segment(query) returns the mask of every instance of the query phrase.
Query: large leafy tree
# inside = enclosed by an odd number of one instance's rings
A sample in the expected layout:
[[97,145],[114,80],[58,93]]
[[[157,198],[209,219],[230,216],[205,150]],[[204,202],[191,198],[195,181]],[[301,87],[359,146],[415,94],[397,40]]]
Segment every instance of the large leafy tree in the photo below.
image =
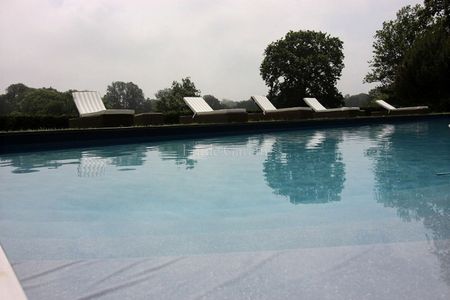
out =
[[105,104],[108,108],[121,109],[129,109],[140,110],[144,105],[146,101],[143,91],[137,85],[132,82],[125,83],[127,82],[116,81],[111,83],[107,88],[107,92],[104,97],[103,100]]
[[373,47],[373,58],[370,62],[371,71],[365,76],[365,81],[369,83],[380,82],[382,87],[388,87],[394,82],[398,67],[402,62],[406,53],[412,46],[415,40],[428,26],[429,19],[423,17],[423,7],[419,4],[415,6],[405,6],[397,12],[396,19],[384,22],[382,28],[376,32]]
[[6,94],[0,95],[0,115],[7,115],[14,112],[17,113],[20,109],[20,103],[27,92],[35,90],[21,83],[16,84],[11,84],[6,90]]
[[42,88],[40,89],[34,89],[26,93],[20,103],[20,112],[27,115],[50,115],[54,116],[69,115],[76,115],[76,109],[72,99],[71,93],[67,92],[63,93],[51,88]]
[[159,110],[163,112],[180,113],[188,112],[189,110],[183,101],[183,97],[193,97],[200,96],[200,90],[197,89],[193,81],[188,77],[181,79],[181,83],[173,80],[171,87],[158,91],[155,95],[157,102],[158,111]]
[[11,84],[6,90],[6,95],[11,98],[15,98],[16,99],[21,97],[27,92],[34,89],[29,87],[22,83],[19,83],[15,84]]
[[450,110],[449,73],[450,58],[448,47],[448,42],[450,35],[450,0],[425,0],[423,5],[407,6],[400,9],[395,20],[384,22],[382,28],[376,32],[374,43],[373,59],[370,63],[371,69],[365,78],[365,82],[377,82],[381,84],[369,93],[380,96],[400,105],[429,104],[433,110]]
[[450,36],[441,24],[437,24],[431,28],[421,37],[416,40],[413,46],[407,53],[402,63],[399,67],[397,73],[394,86],[394,90],[396,98],[399,104],[408,105],[417,105],[426,103],[431,106],[436,110],[446,111],[450,111]]
[[260,72],[262,77],[269,89],[269,96],[279,107],[292,106],[298,106],[300,101],[305,97],[315,97],[324,103],[329,106],[337,106],[342,104],[343,97],[338,91],[336,87],[337,80],[340,78],[342,70],[344,66],[343,60],[344,56],[342,51],[343,47],[343,43],[338,37],[332,37],[326,33],[311,31],[289,31],[284,37],[268,45],[264,53],[264,58],[260,67]]
[[450,0],[425,0],[424,3],[424,8],[425,17],[433,18],[437,19],[441,19],[445,28],[449,33],[450,31]]
[[5,115],[45,115],[47,116],[76,115],[76,109],[71,95],[71,91],[64,92],[60,92],[52,88],[31,88],[21,83],[17,83],[9,86],[6,90],[6,94],[0,96],[0,114]]

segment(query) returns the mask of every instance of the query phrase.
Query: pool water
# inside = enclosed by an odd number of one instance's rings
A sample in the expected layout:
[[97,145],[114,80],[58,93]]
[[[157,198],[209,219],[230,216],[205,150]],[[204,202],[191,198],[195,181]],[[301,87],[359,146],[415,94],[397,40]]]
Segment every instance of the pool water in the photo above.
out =
[[450,239],[450,131],[447,120],[428,121],[328,129],[324,128],[282,132],[87,148],[0,155],[0,240],[11,261],[106,259],[247,252],[427,241],[441,265],[445,276],[450,277],[450,244],[442,242]]

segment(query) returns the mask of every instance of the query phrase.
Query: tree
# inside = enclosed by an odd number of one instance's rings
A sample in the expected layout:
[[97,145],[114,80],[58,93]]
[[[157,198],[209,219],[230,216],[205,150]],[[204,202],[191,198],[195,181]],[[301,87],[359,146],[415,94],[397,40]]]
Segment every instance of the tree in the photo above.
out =
[[404,105],[419,105],[425,103],[429,105],[435,110],[450,111],[450,36],[442,24],[436,24],[418,39],[415,42],[408,52],[399,68],[395,78],[394,91],[399,104]]
[[9,103],[7,101],[6,95],[0,95],[0,116],[2,115],[6,115],[10,113]]
[[450,32],[450,0],[425,0],[424,3],[425,8],[424,11],[425,17],[441,19],[445,28],[447,32]]
[[443,24],[447,31],[450,31],[450,0],[424,0],[424,5],[406,6],[402,8],[397,12],[396,19],[384,22],[382,29],[376,31],[375,38],[373,45],[373,58],[370,62],[371,71],[365,76],[365,81],[370,83],[375,82],[380,82],[382,87],[389,87],[395,80],[398,68],[403,61],[404,57],[414,44],[415,40],[423,35],[432,27],[439,23]]
[[20,105],[20,103],[27,92],[34,90],[21,83],[16,83],[18,84],[13,84],[9,86],[6,90],[6,94],[0,96],[0,115],[7,115],[13,112],[18,112]]
[[419,4],[412,6],[405,6],[397,12],[396,19],[384,22],[382,29],[376,31],[375,38],[373,45],[373,58],[370,62],[371,71],[365,76],[365,82],[371,83],[376,82],[380,82],[382,87],[388,87],[394,82],[397,70],[403,59],[406,53],[411,47],[418,36],[428,27],[430,20],[423,17],[423,7]]
[[0,96],[0,114],[7,115],[31,115],[60,116],[64,115],[71,116],[76,115],[77,111],[72,98],[71,91],[64,92],[60,92],[52,88],[41,88],[37,89],[28,87],[21,83],[10,85],[6,90],[6,94]]
[[195,86],[194,82],[191,81],[190,76],[182,79],[181,83],[173,81],[171,87],[159,91],[154,95],[158,101],[157,108],[161,111],[167,113],[167,112],[178,113],[187,113],[190,111],[183,101],[183,97],[196,97],[200,96],[200,91]]
[[345,106],[350,107],[368,107],[370,104],[371,99],[372,99],[370,95],[363,93],[359,93],[361,94],[353,95],[348,95],[344,101],[345,101]]
[[226,99],[222,99],[221,104],[226,108],[236,108],[237,106],[237,102],[236,102],[232,100]]
[[424,5],[408,6],[404,7],[398,11],[396,19],[383,23],[383,28],[376,32],[374,44],[374,55],[371,64],[371,70],[365,77],[365,82],[378,82],[382,83],[369,94],[379,94],[393,103],[401,105],[428,104],[434,110],[446,110],[450,108],[450,95],[448,85],[450,57],[448,51],[448,41],[450,34],[449,0],[425,0]]
[[13,98],[18,98],[22,97],[25,93],[33,89],[21,83],[16,83],[18,84],[12,84],[6,89],[8,97]]
[[124,83],[126,82],[117,81],[110,84],[107,88],[107,92],[103,99],[106,107],[116,109],[129,109],[140,110],[143,106],[146,100],[143,91],[137,85],[132,82]]
[[225,107],[217,98],[212,95],[206,95],[202,98],[208,103],[211,108],[215,110],[220,109],[224,109]]
[[54,116],[69,115],[76,115],[76,109],[74,104],[72,98],[70,91],[65,93],[58,92],[57,90],[50,88],[44,88],[40,89],[34,89],[26,93],[20,103],[20,112],[27,115],[50,115]]
[[323,103],[329,106],[337,106],[342,104],[343,97],[338,91],[336,87],[337,80],[340,78],[343,67],[343,43],[340,39],[321,32],[307,31],[289,31],[285,37],[268,45],[264,53],[264,58],[260,67],[260,72],[262,77],[269,89],[269,97],[277,105],[282,107],[287,106],[298,106],[301,98],[308,97],[316,97]]
[[242,108],[249,112],[260,112],[261,110],[256,104],[253,100],[249,99],[248,100],[244,100],[236,102],[234,108]]

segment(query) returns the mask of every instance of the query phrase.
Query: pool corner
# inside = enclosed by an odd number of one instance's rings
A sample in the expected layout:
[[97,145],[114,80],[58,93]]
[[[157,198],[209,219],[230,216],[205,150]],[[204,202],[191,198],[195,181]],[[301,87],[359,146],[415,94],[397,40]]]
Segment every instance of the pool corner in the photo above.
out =
[[0,245],[0,298],[7,300],[26,300],[27,298],[6,256],[4,252],[2,247]]

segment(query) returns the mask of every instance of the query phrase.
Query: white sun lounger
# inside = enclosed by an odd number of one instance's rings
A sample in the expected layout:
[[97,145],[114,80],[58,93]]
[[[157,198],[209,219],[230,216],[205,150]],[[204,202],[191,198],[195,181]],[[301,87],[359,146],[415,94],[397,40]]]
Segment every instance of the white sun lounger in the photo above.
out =
[[102,100],[99,93],[94,91],[83,91],[81,92],[74,92],[72,93],[75,104],[81,117],[96,116],[106,114],[127,114],[134,115],[134,110],[124,109],[106,109]]
[[389,112],[387,113],[396,112],[401,112],[405,113],[410,112],[408,113],[418,112],[422,112],[426,110],[428,110],[428,106],[424,106],[408,107],[397,108],[391,105],[383,100],[375,100],[376,103],[387,110]]
[[263,112],[263,114],[272,113],[281,113],[285,112],[302,111],[311,111],[311,108],[305,107],[294,107],[277,109],[270,101],[267,97],[263,96],[251,96],[251,98],[260,108]]
[[134,123],[134,110],[126,109],[106,109],[102,100],[98,92],[92,91],[84,91],[80,92],[73,92],[72,94],[75,104],[80,115],[80,118],[72,119],[69,120],[69,124],[71,128],[81,128],[104,127],[132,126]]
[[295,107],[283,108],[277,109],[270,101],[267,97],[255,95],[250,97],[264,113],[262,114],[252,114],[251,119],[258,120],[292,120],[308,118],[312,118],[312,112],[311,108],[307,107]]
[[323,106],[316,98],[304,98],[305,103],[309,106],[316,112],[334,112],[353,111],[358,111],[361,109],[358,107],[346,107],[334,108],[328,109]]
[[[219,122],[243,122],[247,121],[247,113],[245,109],[237,108],[239,109],[227,109],[213,110],[208,104],[202,97],[184,97],[183,99],[186,104],[194,113],[191,119],[195,119],[196,121],[208,123]],[[181,117],[180,120],[183,123],[191,123],[185,118]]]

